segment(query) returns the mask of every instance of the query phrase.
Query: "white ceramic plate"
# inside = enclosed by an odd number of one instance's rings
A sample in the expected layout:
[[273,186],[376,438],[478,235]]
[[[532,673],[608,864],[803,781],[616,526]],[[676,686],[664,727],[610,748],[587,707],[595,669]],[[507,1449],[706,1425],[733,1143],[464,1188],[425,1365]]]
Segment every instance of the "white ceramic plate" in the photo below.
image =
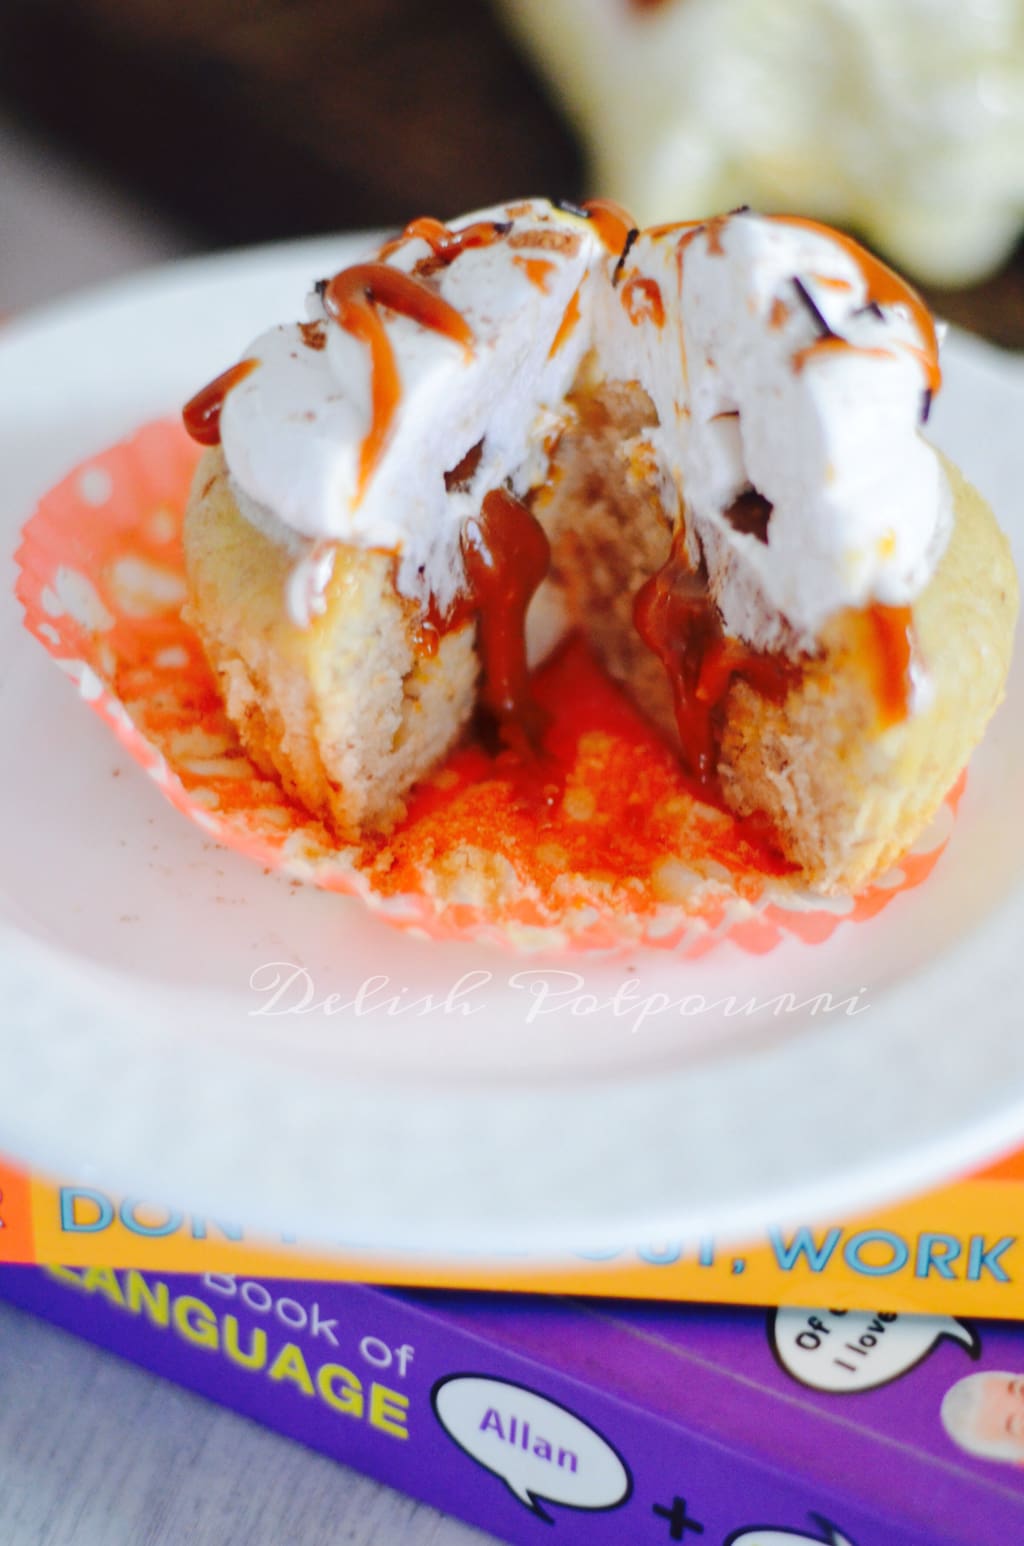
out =
[[[17,531],[39,495],[79,460],[178,405],[271,321],[297,315],[308,282],[352,259],[353,239],[333,239],[176,264],[13,323],[0,338],[0,802],[0,1150],[39,1167],[262,1228],[392,1247],[598,1248],[715,1232],[742,1235],[773,1222],[852,1211],[982,1159],[1024,1136],[1024,889],[1024,676],[1018,657],[1007,702],[976,760],[951,845],[930,880],[868,924],[845,925],[822,947],[790,943],[759,959],[727,944],[698,964],[641,952],[623,962],[518,960],[475,948],[432,944],[395,934],[345,898],[294,888],[210,844],[156,792],[23,629],[12,592]],[[933,434],[991,499],[1024,561],[1024,365],[954,334]],[[304,968],[316,1001],[350,1002],[372,978],[388,982],[340,1013],[265,1013],[274,962]],[[787,992],[802,1002],[822,993],[861,1012],[694,1013],[698,999],[764,1002]],[[635,1029],[637,1000],[689,998],[690,1016],[664,1010]],[[628,1015],[607,1006],[626,978],[636,980]]]

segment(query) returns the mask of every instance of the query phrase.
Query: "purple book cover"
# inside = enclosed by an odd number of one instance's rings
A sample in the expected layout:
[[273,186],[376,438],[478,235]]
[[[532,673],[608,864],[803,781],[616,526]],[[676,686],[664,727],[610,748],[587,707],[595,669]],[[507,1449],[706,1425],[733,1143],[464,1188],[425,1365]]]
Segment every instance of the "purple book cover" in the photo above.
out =
[[670,1542],[719,1546],[1010,1546],[1024,1537],[1024,1328],[944,1319],[819,1310],[761,1311],[600,1303],[430,1292],[402,1293],[358,1286],[130,1271],[0,1268],[0,1294],[14,1302],[280,1432],[513,1542],[617,1543]]

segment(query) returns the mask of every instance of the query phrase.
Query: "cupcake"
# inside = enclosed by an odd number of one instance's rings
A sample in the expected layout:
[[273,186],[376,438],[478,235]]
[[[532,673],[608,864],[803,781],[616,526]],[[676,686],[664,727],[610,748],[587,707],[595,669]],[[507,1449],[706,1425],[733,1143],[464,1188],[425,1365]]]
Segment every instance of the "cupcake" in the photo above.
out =
[[[585,649],[667,758],[694,813],[736,824],[785,884],[826,896],[869,886],[918,837],[957,778],[1003,693],[1016,609],[1016,581],[1006,542],[984,502],[920,434],[940,378],[935,324],[914,292],[851,240],[807,221],[749,212],[638,231],[620,207],[600,200],[579,208],[524,199],[444,224],[423,218],[362,261],[315,285],[305,320],[271,329],[186,408],[186,426],[204,445],[184,526],[189,621],[201,639],[230,719],[252,762],[380,873],[401,871],[402,831],[457,756],[463,773],[482,746],[547,808],[572,797],[550,759],[561,725],[579,710],[565,653]],[[500,830],[475,820],[420,851],[412,884],[431,888],[441,904],[507,907],[520,882]],[[677,868],[676,900],[687,901],[686,817],[659,858]],[[578,813],[583,831],[602,816],[598,773]],[[629,841],[641,833],[644,812],[631,809]]]

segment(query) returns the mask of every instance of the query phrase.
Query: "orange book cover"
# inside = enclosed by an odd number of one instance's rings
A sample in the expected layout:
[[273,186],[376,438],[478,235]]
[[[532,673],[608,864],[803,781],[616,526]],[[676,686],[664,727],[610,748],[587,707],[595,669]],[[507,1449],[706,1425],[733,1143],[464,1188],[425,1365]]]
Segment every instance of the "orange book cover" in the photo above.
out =
[[373,1283],[777,1306],[821,1303],[840,1309],[870,1307],[893,1311],[1024,1319],[1024,1242],[1018,1232],[1024,1212],[1024,1153],[1023,1149],[992,1166],[926,1194],[852,1220],[790,1221],[741,1246],[716,1240],[623,1242],[620,1250],[543,1259],[518,1252],[499,1258],[469,1253],[433,1260],[421,1252],[387,1254],[348,1246],[255,1237],[235,1222],[202,1218],[168,1206],[118,1195],[73,1181],[30,1176],[9,1164],[0,1165],[0,1262],[58,1263],[112,1276],[114,1267]]

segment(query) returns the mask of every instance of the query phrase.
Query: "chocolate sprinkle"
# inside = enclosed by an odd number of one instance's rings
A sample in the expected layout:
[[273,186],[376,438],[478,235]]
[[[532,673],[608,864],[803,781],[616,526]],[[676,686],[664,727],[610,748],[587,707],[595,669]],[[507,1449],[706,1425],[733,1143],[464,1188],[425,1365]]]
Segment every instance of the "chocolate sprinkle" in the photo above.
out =
[[920,421],[923,424],[927,423],[929,419],[933,397],[933,391],[929,388],[925,388],[922,395],[922,401]]
[[792,283],[799,298],[814,320],[819,330],[819,336],[823,338],[837,336],[808,290],[799,277],[793,276]]
[[769,539],[768,532],[773,505],[758,491],[750,485],[737,498],[732,505],[722,511],[723,515],[735,531],[755,537],[759,541],[767,545]]
[[327,286],[330,281],[326,278],[315,281],[313,288],[315,293],[322,303],[323,302]]
[[870,314],[876,317],[877,320],[884,321],[885,319],[882,309],[873,299],[855,311],[854,315]]
[[613,288],[617,286],[622,273],[623,267],[629,252],[639,234],[639,229],[634,227],[628,234],[612,275],[612,282]]
[[557,199],[554,206],[562,211],[584,219],[591,219],[591,213],[572,201],[565,199]]
[[469,488],[480,463],[484,447],[484,441],[482,437],[477,443],[468,450],[454,467],[443,474],[446,492],[463,492]]

